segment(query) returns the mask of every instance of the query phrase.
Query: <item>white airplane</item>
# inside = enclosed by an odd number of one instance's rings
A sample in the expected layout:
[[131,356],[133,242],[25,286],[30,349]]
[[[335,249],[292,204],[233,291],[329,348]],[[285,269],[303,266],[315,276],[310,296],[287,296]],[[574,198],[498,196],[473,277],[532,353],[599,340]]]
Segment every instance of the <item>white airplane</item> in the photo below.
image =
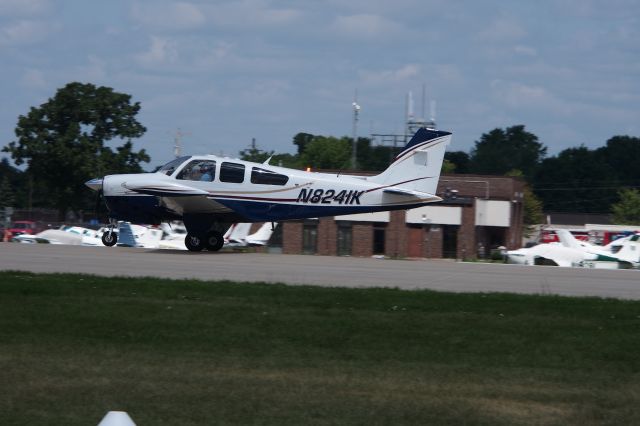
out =
[[154,173],[110,175],[85,182],[91,189],[102,192],[110,216],[110,229],[101,236],[105,245],[115,245],[117,238],[112,230],[119,219],[135,223],[158,224],[163,221],[182,220],[187,230],[185,245],[190,251],[219,250],[224,244],[223,235],[234,222],[273,222],[285,220],[415,208],[442,200],[435,195],[445,150],[451,139],[451,133],[420,128],[385,171],[375,176],[357,176],[311,172],[272,166],[268,160],[262,164],[210,155],[181,157],[166,164]]
[[637,267],[640,263],[640,235],[634,235],[618,240],[603,247],[596,246],[576,239],[568,230],[556,230],[560,242],[541,244],[528,248],[523,248],[507,252],[507,262],[512,264],[539,265],[570,267],[597,267],[620,268]]
[[584,261],[591,261],[590,264],[595,265],[599,262],[616,262],[623,264],[627,267],[637,267],[640,263],[640,236],[637,234],[616,240],[604,246],[597,246],[584,241],[577,240],[568,230],[556,230],[560,243],[564,246],[584,253]]

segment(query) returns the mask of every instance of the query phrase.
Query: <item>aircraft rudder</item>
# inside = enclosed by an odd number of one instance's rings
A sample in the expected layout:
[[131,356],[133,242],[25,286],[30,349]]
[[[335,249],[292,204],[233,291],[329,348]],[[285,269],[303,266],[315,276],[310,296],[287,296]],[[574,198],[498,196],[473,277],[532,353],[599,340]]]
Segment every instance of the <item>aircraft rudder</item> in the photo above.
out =
[[386,170],[380,174],[371,178],[373,181],[408,189],[435,194],[439,179],[446,149],[450,142],[452,134],[451,132],[431,130],[424,128],[420,128]]

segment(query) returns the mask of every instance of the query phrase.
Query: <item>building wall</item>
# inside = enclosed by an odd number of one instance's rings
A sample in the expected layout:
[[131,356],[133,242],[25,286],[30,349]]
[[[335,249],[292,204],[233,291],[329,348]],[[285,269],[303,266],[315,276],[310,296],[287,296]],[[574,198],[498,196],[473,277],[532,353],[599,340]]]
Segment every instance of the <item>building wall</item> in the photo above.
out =
[[425,244],[423,245],[424,251],[424,257],[427,258],[439,259],[443,258],[443,237],[442,226],[438,225],[429,225],[425,231]]
[[373,252],[373,225],[370,223],[358,222],[354,222],[352,229],[352,240],[353,246],[352,251],[352,255],[358,257],[370,257]]
[[462,212],[462,222],[458,230],[458,240],[457,253],[456,257],[460,259],[475,258],[476,248],[475,221],[475,205],[471,204],[463,207]]
[[298,254],[302,253],[302,247],[303,237],[302,239],[303,221],[289,221],[281,224],[283,227],[283,245],[282,250],[283,254]]
[[331,216],[327,218],[320,218],[318,222],[318,241],[317,254],[333,256],[337,255],[337,225]]
[[395,258],[399,258],[406,257],[407,253],[407,244],[408,230],[405,221],[406,210],[391,211],[390,220],[387,226],[386,233],[385,256]]

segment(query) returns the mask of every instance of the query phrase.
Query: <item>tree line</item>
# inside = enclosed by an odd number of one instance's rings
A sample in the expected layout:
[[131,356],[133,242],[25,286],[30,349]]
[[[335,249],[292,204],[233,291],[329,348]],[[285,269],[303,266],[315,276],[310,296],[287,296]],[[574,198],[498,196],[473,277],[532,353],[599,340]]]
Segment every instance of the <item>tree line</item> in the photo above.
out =
[[[15,130],[16,140],[10,142],[1,150],[10,155],[16,165],[27,165],[23,170],[13,167],[5,157],[0,163],[0,206],[57,208],[62,221],[67,210],[87,210],[96,208],[95,196],[84,187],[84,182],[94,177],[117,173],[134,173],[144,171],[142,164],[150,162],[150,158],[144,149],[138,151],[133,148],[133,140],[143,135],[147,129],[135,118],[141,107],[139,102],[131,102],[131,95],[116,92],[111,88],[73,82],[57,90],[54,96],[38,107],[32,107],[27,114],[19,116]],[[613,136],[600,148],[592,149],[582,146],[565,149],[552,157],[547,155],[548,148],[522,124],[503,129],[497,128],[481,135],[470,151],[451,151],[446,153],[442,171],[450,173],[521,176],[528,184],[525,209],[530,210],[529,222],[539,221],[541,211],[585,213],[614,213],[619,223],[640,223],[640,138],[628,136]],[[292,140],[297,149],[294,154],[260,150],[254,147],[239,152],[240,159],[262,162],[271,157],[270,163],[284,167],[341,170],[351,169],[352,138],[297,133]],[[371,139],[362,137],[357,140],[357,170],[383,171],[402,147],[375,145]],[[119,140],[122,144],[114,149],[105,144]]]

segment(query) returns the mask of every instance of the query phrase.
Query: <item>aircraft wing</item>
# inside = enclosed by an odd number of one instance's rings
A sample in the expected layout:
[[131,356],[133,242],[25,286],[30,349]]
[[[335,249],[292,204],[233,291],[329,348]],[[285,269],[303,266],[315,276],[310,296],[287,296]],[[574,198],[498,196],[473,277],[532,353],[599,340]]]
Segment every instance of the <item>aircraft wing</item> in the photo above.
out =
[[124,183],[123,186],[129,190],[143,194],[164,197],[198,196],[205,196],[209,194],[207,191],[185,185],[169,182],[164,182],[150,181],[146,182]]
[[198,188],[178,183],[153,180],[143,181],[127,182],[122,185],[129,190],[142,194],[151,195],[160,197],[160,203],[169,209],[179,214],[192,213],[228,213],[233,211],[221,204],[209,198],[209,192]]

